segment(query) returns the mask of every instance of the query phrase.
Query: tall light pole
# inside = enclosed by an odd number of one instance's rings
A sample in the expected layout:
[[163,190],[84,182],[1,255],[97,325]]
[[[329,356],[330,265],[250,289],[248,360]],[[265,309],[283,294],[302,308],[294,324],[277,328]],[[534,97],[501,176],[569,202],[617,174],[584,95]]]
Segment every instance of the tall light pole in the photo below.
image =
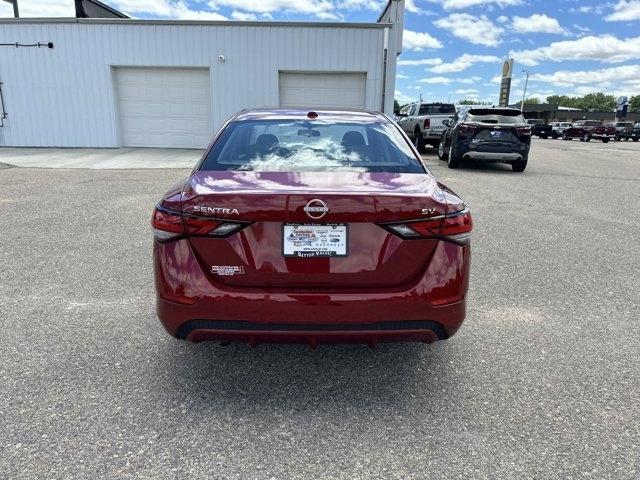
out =
[[523,107],[526,94],[527,84],[528,86],[528,80],[530,73],[527,69],[525,69],[521,71],[526,73],[526,76],[524,88],[523,95],[521,103],[521,112],[523,112]]
[[13,5],[14,16],[15,18],[19,18],[18,1],[19,0],[2,0]]

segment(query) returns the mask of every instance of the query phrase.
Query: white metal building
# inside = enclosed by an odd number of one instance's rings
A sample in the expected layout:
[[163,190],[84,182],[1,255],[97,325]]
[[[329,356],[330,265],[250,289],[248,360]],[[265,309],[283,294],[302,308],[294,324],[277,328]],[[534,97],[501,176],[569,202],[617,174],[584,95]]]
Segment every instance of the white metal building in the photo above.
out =
[[404,0],[391,0],[377,23],[206,22],[196,21],[162,21],[118,19],[0,19],[0,44],[42,45],[38,46],[0,46],[0,79],[2,91],[0,146],[119,147],[158,147],[203,148],[226,118],[244,108],[281,106],[362,108],[392,113],[395,84],[396,57],[401,52]]

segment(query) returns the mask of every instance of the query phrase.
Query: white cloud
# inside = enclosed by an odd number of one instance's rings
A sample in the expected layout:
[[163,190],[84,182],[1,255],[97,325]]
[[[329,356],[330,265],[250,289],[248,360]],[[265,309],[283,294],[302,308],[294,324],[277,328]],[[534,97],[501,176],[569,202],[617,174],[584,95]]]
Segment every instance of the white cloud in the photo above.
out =
[[478,5],[489,6],[492,4],[494,4],[500,7],[518,5],[523,2],[520,0],[443,0],[445,1],[437,0],[431,0],[442,4],[442,8],[446,10],[450,10],[463,9]]
[[511,51],[510,56],[514,57],[519,63],[529,66],[533,66],[547,60],[558,62],[568,60],[592,60],[607,63],[613,63],[640,58],[640,37],[629,38],[621,40],[611,35],[603,35],[599,36],[586,36],[576,40],[553,42],[548,46],[538,48],[533,50]]
[[[75,16],[75,8],[73,0],[49,0],[27,1],[21,0],[18,2],[21,17],[71,17]],[[13,6],[7,3],[0,1],[0,18],[5,17],[13,17]]]
[[409,66],[426,65],[438,65],[443,63],[442,58],[427,58],[429,59],[407,60],[400,60],[396,63],[399,65]]
[[605,17],[605,21],[623,21],[640,20],[640,0],[620,0],[614,7],[614,12]]
[[509,19],[507,16],[502,15],[498,17],[497,18],[498,23],[507,23]]
[[257,20],[257,16],[255,14],[246,12],[236,11],[231,12],[231,17],[236,20],[245,21],[255,21]]
[[424,13],[422,9],[421,9],[416,5],[414,0],[405,0],[405,8],[408,12],[420,14]]
[[422,50],[426,48],[438,49],[443,47],[443,44],[437,39],[431,36],[430,34],[422,32],[416,32],[408,30],[404,30],[403,35],[403,47],[410,50]]
[[455,79],[456,82],[464,84],[475,84],[481,80],[482,80],[482,77],[476,76],[471,76],[473,77],[468,77]]
[[396,79],[408,79],[409,77],[405,75],[400,73],[396,73]]
[[569,71],[565,70],[559,71],[549,74],[533,74],[529,80],[550,83],[556,86],[566,86],[585,85],[592,84],[595,88],[621,83],[634,83],[640,76],[640,65],[625,65],[623,66],[585,71]]
[[179,2],[171,6],[171,12],[170,17],[185,20],[228,20],[225,16],[213,11],[192,10],[186,6],[185,2]]
[[435,73],[447,73],[464,71],[476,63],[498,63],[502,61],[499,57],[490,55],[476,55],[464,54],[457,58],[450,63],[444,63],[433,66],[430,70]]
[[433,84],[447,84],[451,83],[451,79],[446,77],[438,76],[436,77],[430,77],[424,78],[419,80],[420,83]]
[[449,31],[456,37],[469,41],[470,43],[488,46],[496,46],[501,43],[501,35],[504,29],[496,25],[484,15],[478,17],[464,13],[456,13],[435,21],[434,24],[439,27]]
[[410,97],[402,92],[398,90],[395,90],[395,96],[394,94],[395,99],[399,102],[413,102],[415,98]]
[[459,95],[476,95],[480,92],[476,89],[458,89],[454,91],[454,94]]
[[[336,5],[327,0],[262,0],[258,1],[254,0],[211,0],[207,3],[212,9],[216,9],[222,6],[253,13],[271,13],[279,11],[311,15],[324,19],[333,19],[339,17],[335,12]],[[356,3],[360,5],[368,2],[352,2],[352,8],[356,8]]]
[[143,13],[165,17],[172,17],[172,3],[166,0],[116,0],[111,2],[112,6],[117,9],[123,11],[133,14],[138,13]]
[[517,16],[513,17],[512,29],[519,33],[548,33],[565,34],[568,32],[563,28],[562,28],[557,20],[544,14],[534,14],[529,17],[523,17]]

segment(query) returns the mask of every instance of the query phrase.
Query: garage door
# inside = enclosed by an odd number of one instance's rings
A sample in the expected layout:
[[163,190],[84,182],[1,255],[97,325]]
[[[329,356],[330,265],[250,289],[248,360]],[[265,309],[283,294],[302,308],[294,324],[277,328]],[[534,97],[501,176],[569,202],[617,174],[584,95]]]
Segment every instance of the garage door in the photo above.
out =
[[364,109],[365,99],[366,73],[303,73],[279,72],[280,103],[281,107],[343,108],[349,108]]
[[133,68],[116,68],[115,74],[121,144],[128,147],[205,148],[212,137],[211,104],[209,73],[208,69]]

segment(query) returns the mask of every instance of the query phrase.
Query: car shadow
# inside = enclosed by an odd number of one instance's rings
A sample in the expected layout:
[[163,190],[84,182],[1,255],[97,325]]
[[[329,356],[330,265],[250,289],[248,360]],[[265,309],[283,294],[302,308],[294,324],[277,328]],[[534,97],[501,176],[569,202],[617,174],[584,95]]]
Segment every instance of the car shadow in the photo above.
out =
[[234,344],[223,346],[216,342],[193,344],[168,339],[158,353],[156,372],[166,376],[164,384],[171,386],[158,394],[165,396],[166,402],[188,401],[193,408],[209,408],[213,406],[250,405],[254,408],[281,408],[312,409],[334,408],[346,404],[354,408],[370,408],[374,405],[402,407],[411,397],[411,391],[415,391],[417,382],[423,385],[434,379],[448,386],[456,382],[443,380],[450,375],[451,362],[447,358],[445,341],[429,345],[413,343],[383,344],[374,349],[359,345],[321,345],[315,350],[303,345],[259,345],[254,349],[244,344]]

